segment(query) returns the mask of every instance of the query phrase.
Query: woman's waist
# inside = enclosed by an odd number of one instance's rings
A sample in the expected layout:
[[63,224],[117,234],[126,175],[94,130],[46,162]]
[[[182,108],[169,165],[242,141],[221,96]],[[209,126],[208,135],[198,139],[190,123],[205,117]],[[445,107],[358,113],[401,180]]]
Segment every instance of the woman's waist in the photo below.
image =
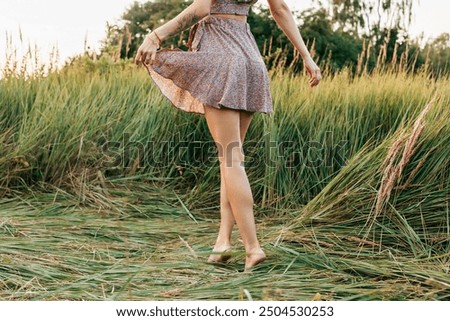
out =
[[212,13],[209,15],[216,17],[226,19],[230,19],[242,22],[247,22],[247,16],[245,15],[227,14],[223,13]]
[[[237,31],[240,30],[244,31],[249,29],[249,25],[247,21],[245,16],[237,16],[233,14],[211,14],[206,16],[197,23],[200,24],[212,24],[223,28]],[[242,17],[246,19],[244,19],[238,17]]]
[[[238,37],[238,34],[247,33],[245,34],[251,33],[249,24],[245,21],[224,17],[221,15],[211,14],[206,16],[190,28],[189,38],[187,44],[190,50],[195,50],[200,40],[205,32],[211,31],[215,29],[225,31],[230,35],[234,35]],[[210,27],[207,26],[212,26],[212,30]]]

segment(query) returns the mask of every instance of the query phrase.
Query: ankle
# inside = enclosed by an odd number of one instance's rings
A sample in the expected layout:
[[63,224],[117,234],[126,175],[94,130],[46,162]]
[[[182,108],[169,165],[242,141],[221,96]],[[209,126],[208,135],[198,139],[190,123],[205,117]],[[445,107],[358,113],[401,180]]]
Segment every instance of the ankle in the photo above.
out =
[[258,245],[259,246],[250,247],[246,248],[246,255],[249,256],[255,255],[264,254],[264,252],[260,246]]
[[219,249],[227,249],[231,247],[231,242],[227,241],[229,242],[216,242],[214,246],[214,248]]

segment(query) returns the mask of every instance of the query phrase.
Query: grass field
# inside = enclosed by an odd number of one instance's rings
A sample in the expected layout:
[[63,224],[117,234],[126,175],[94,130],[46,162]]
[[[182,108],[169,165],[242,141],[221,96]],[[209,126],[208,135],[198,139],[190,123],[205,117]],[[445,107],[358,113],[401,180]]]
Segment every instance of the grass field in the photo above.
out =
[[39,75],[32,77],[6,75],[0,83],[0,299],[5,300],[239,300],[450,300],[450,79],[430,79],[425,72],[414,74],[385,71],[353,78],[345,71],[325,79],[319,88],[311,90],[303,76],[277,71],[271,71],[274,115],[255,115],[244,146],[247,154],[246,168],[253,189],[259,237],[270,259],[250,273],[243,273],[244,254],[237,230],[234,235],[235,253],[229,265],[216,266],[205,263],[218,229],[219,174],[215,151],[203,117],[176,110],[163,98],[144,72],[126,64],[101,60],[95,63],[87,62],[44,77]]

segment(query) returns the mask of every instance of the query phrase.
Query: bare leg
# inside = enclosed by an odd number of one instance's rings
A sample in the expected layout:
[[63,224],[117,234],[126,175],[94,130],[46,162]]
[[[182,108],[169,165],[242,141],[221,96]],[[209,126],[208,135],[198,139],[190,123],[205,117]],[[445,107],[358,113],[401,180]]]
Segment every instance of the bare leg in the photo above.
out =
[[[221,176],[220,201],[220,213],[221,217],[219,233],[213,250],[214,254],[209,257],[208,262],[223,262],[229,259],[230,255],[226,253],[231,247],[231,236],[235,221],[234,215],[226,191],[224,173],[225,172],[221,166],[220,170]],[[254,114],[249,112],[248,113],[240,112],[240,138],[243,143]]]
[[[209,106],[205,106],[205,117],[212,136],[217,146],[223,175],[226,194],[235,219],[242,237],[247,255],[245,267],[246,270],[259,263],[265,259],[265,255],[261,248],[256,235],[256,229],[253,211],[253,198],[249,182],[243,164],[244,158],[240,130],[240,119],[243,112],[227,109],[218,109]],[[229,231],[224,228],[227,233]]]

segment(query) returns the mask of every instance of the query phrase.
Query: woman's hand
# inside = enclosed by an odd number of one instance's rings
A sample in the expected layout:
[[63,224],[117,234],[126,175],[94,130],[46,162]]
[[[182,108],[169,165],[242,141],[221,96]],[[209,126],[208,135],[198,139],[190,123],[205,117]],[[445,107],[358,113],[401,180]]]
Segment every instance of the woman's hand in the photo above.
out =
[[312,58],[313,57],[308,56],[304,61],[304,65],[307,72],[310,77],[309,84],[312,87],[317,86],[320,82],[322,78],[321,72],[319,67],[317,65]]
[[135,62],[138,66],[141,62],[145,65],[151,64],[156,58],[157,49],[159,49],[160,45],[158,38],[152,33],[150,33],[150,34],[146,36],[143,42],[139,48],[136,55],[135,60]]

